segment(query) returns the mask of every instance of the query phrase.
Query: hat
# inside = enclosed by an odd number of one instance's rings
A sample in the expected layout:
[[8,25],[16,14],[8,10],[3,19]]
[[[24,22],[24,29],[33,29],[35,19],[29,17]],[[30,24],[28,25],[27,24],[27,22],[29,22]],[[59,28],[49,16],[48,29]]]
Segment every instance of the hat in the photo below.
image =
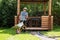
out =
[[22,8],[27,10],[27,8],[26,7]]

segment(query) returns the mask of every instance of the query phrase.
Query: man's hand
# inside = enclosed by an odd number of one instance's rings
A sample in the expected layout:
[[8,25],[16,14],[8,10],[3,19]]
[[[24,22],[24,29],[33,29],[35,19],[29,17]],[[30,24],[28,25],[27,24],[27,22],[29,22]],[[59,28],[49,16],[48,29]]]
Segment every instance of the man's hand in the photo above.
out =
[[28,15],[24,18],[28,19]]
[[19,15],[19,21],[21,17]]

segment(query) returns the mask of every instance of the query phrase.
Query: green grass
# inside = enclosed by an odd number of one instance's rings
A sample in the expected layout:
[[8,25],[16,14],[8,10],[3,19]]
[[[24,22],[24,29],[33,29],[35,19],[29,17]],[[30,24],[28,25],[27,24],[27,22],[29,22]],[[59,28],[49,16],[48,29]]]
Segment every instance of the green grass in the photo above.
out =
[[30,32],[27,32],[23,33],[23,32],[20,34],[16,34],[16,30],[11,28],[9,29],[0,29],[0,40],[41,40],[39,38],[30,34],[28,33]]
[[[16,30],[12,28],[8,29],[1,29],[0,27],[0,40],[41,40],[39,38],[30,34],[28,33],[30,32],[23,32],[20,34],[16,34]],[[41,31],[41,33],[47,36],[53,37],[56,36],[60,36],[60,26],[54,26],[53,30],[51,31]],[[57,39],[60,40],[60,38]]]
[[[41,33],[47,36],[52,37],[56,36],[60,36],[60,26],[54,26],[53,30],[49,31],[42,31]],[[58,38],[59,40],[60,40],[60,38]]]
[[60,38],[57,39],[60,40]]

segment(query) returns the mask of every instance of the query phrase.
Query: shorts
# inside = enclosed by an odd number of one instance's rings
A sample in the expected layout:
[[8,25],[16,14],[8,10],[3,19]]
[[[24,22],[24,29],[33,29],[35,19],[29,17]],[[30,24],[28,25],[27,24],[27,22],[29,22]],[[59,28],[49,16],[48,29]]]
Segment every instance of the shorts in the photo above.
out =
[[24,23],[24,25],[27,25],[27,21],[20,20],[22,21],[19,21]]

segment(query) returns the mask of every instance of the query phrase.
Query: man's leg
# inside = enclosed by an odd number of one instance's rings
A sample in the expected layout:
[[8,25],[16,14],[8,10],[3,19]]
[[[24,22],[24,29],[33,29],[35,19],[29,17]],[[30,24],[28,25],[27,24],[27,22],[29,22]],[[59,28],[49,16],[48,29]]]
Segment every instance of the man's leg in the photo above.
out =
[[27,25],[27,21],[25,21],[23,22],[26,27]]
[[[27,22],[25,21],[23,21],[25,28],[27,26]],[[21,31],[25,32],[27,31],[23,30]]]

